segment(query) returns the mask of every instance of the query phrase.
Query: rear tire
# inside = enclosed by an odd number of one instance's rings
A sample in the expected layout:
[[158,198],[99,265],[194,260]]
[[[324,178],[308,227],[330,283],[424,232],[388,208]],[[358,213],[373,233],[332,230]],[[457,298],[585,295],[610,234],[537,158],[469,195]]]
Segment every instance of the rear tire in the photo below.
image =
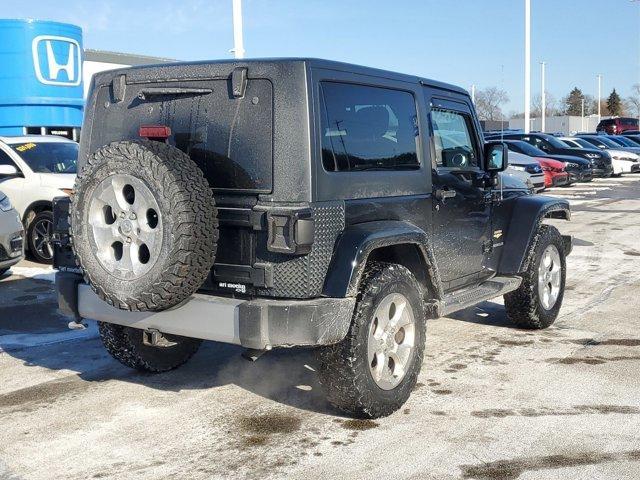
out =
[[[426,316],[421,287],[412,273],[403,266],[394,264],[371,262],[363,275],[352,322],[346,337],[340,343],[317,349],[318,377],[326,392],[329,402],[339,409],[355,417],[374,418],[387,416],[399,409],[409,397],[415,385],[422,365],[426,330]],[[389,304],[388,316],[384,317],[384,311]]]
[[188,155],[174,147],[160,142],[139,140],[116,142],[100,148],[89,159],[77,179],[70,211],[74,251],[87,279],[99,297],[117,308],[134,311],[159,311],[175,306],[189,297],[204,283],[214,263],[218,236],[217,212],[212,191],[202,172]]
[[124,365],[137,370],[154,373],[165,372],[176,368],[187,362],[197,351],[202,340],[174,335],[163,335],[167,340],[176,345],[166,346],[150,346],[143,343],[143,330],[108,323],[98,322],[100,337],[107,351],[117,360]]
[[504,296],[506,310],[509,317],[518,327],[529,329],[543,329],[549,327],[556,320],[563,301],[566,277],[566,258],[563,241],[559,232],[555,227],[541,224],[530,247],[528,261],[521,286],[516,290]]

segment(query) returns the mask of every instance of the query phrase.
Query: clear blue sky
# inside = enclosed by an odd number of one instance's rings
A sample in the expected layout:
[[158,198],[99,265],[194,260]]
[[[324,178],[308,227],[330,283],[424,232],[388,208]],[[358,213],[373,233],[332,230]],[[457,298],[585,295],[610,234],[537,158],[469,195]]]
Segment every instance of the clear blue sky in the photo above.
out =
[[[479,88],[495,85],[506,89],[511,100],[504,111],[523,110],[523,72],[524,0],[243,0],[247,57],[310,56],[351,62],[425,76],[457,84],[468,89],[475,83]],[[2,0],[2,16],[49,19],[74,23],[84,28],[85,48],[128,52],[188,60],[230,58],[228,51],[232,46],[231,0],[103,0],[99,2],[80,0]],[[596,73],[603,73],[603,97],[614,87],[624,96],[628,96],[632,84],[640,82],[640,0],[532,0],[532,95],[540,91],[539,61],[547,61],[547,91],[559,99],[575,86],[594,96],[597,92]]]

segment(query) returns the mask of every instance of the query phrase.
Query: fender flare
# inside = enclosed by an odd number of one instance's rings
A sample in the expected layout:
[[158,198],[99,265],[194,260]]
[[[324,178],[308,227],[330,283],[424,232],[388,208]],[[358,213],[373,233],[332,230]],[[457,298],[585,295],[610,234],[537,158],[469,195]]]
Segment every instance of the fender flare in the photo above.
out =
[[[570,220],[571,216],[570,204],[568,200],[537,195],[530,195],[516,198],[511,215],[502,256],[499,263],[498,272],[505,275],[516,275],[526,269],[527,255],[534,236],[544,218],[555,218]],[[568,243],[570,251],[570,237]]]
[[440,300],[443,295],[442,287],[433,252],[427,233],[418,227],[408,222],[399,221],[373,221],[349,226],[338,239],[325,281],[322,295],[329,297],[355,297],[360,279],[365,267],[370,253],[378,248],[390,246],[411,244],[417,246],[428,271],[425,273],[432,283],[434,300]]

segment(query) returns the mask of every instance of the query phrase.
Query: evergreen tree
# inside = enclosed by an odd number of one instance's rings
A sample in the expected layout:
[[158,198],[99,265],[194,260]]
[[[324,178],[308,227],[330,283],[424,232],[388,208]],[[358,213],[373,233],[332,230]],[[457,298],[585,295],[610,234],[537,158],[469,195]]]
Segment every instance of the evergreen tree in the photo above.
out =
[[607,108],[610,115],[615,116],[619,116],[623,114],[622,102],[620,97],[614,88],[607,100]]
[[580,89],[575,87],[564,100],[565,108],[565,114],[567,115],[580,116],[582,113],[582,100],[584,99],[584,95]]

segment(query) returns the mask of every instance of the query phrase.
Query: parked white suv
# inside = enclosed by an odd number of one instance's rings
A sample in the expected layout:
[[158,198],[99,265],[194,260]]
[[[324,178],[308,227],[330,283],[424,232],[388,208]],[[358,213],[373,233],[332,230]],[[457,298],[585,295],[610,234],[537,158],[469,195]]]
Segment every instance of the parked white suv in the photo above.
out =
[[53,224],[52,209],[53,197],[69,195],[72,191],[76,175],[78,144],[65,138],[54,136],[21,136],[19,137],[0,137],[0,187],[10,200],[22,220],[26,233],[26,247],[34,260],[44,263],[52,263],[53,250],[50,242]]

